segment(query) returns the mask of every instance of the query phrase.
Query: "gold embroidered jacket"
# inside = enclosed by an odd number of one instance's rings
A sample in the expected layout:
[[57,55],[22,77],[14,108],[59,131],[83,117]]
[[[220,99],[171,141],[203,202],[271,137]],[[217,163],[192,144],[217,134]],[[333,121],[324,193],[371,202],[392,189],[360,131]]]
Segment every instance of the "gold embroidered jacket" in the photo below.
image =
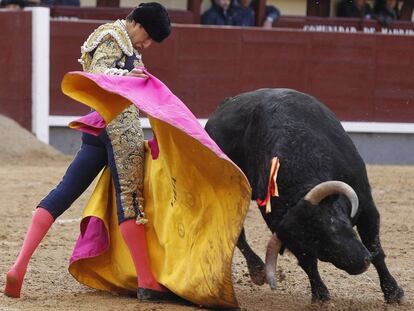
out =
[[97,28],[88,38],[81,47],[81,57],[79,61],[82,65],[84,71],[91,73],[99,73],[115,75],[125,75],[130,70],[124,69],[126,58],[135,55],[137,59],[134,62],[134,67],[139,66],[144,66],[141,59],[141,55],[134,50],[132,44],[125,27],[125,20],[118,20],[113,23],[104,24]]

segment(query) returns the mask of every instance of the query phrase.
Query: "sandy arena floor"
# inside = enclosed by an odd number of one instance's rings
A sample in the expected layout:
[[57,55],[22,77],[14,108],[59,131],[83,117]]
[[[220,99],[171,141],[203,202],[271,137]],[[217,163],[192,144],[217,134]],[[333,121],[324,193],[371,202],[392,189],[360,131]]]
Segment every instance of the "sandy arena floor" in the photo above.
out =
[[[88,194],[84,194],[74,205],[54,226],[34,256],[29,267],[21,299],[10,299],[3,294],[4,276],[16,257],[34,206],[54,185],[60,178],[68,163],[67,159],[50,161],[32,166],[19,166],[4,164],[0,166],[0,217],[1,221],[0,238],[0,310],[149,310],[194,310],[200,308],[192,306],[140,303],[133,298],[121,297],[87,288],[75,281],[67,271],[67,263],[78,232],[78,219]],[[391,271],[406,292],[406,302],[399,306],[384,305],[376,272],[373,267],[360,276],[350,276],[328,264],[321,264],[320,269],[322,276],[331,292],[332,299],[329,304],[315,305],[310,303],[310,289],[306,275],[297,265],[293,255],[287,254],[279,258],[279,282],[277,291],[272,291],[266,286],[256,286],[250,282],[245,263],[239,251],[235,252],[233,273],[236,292],[242,310],[399,310],[414,310],[414,271],[413,267],[414,247],[414,192],[414,167],[384,166],[369,166],[369,174],[375,199],[382,216],[382,242],[388,256],[387,262]],[[246,221],[248,239],[255,250],[263,257],[266,242],[270,236],[257,210],[252,206]]]

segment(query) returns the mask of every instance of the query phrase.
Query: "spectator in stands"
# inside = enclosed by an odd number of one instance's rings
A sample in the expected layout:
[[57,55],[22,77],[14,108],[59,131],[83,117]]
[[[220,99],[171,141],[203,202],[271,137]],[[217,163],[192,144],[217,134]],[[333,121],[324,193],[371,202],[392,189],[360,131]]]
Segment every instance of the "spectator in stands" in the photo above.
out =
[[231,0],[212,0],[212,4],[211,8],[204,12],[201,18],[201,23],[207,25],[234,25],[234,8],[231,4]]
[[235,24],[238,26],[255,26],[255,12],[251,6],[251,0],[236,0],[234,1],[235,13]]
[[[252,0],[235,0],[234,5],[237,9],[235,12],[235,24],[239,26],[256,26],[255,19],[255,12],[252,6]],[[273,6],[267,5],[265,9],[266,17],[264,22],[262,26],[265,28],[272,28],[273,23],[278,20],[280,16],[280,12],[277,8]]]
[[337,16],[340,17],[348,17],[355,18],[370,19],[372,15],[372,10],[370,6],[367,2],[366,0],[342,0],[338,5],[337,12]]
[[374,6],[374,18],[378,20],[382,25],[387,26],[393,21],[399,19],[399,15],[398,2],[397,0],[376,0]]
[[0,0],[0,8],[15,9],[23,9],[24,7],[31,6],[35,6],[39,4],[38,0]]
[[266,5],[265,9],[266,17],[266,18],[262,26],[265,28],[272,28],[273,24],[279,19],[280,15],[280,10],[274,6],[270,5]]
[[28,2],[25,0],[0,0],[0,8],[15,9],[19,9],[23,8],[28,5]]

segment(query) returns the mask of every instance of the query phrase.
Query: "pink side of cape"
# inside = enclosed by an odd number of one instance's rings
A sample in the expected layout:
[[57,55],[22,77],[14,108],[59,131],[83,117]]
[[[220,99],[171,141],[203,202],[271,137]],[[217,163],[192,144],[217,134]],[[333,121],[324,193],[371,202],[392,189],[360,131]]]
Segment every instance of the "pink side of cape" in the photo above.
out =
[[106,124],[102,117],[95,111],[93,111],[82,117],[73,121],[71,121],[69,125],[75,129],[75,130],[79,130],[93,135],[98,136],[106,126]]
[[[147,114],[154,118],[161,120],[179,129],[188,135],[194,138],[207,147],[220,157],[231,161],[221,150],[213,140],[209,136],[186,105],[177,97],[159,80],[156,77],[145,71],[149,78],[145,79],[125,76],[119,76],[99,75],[82,72],[71,72],[71,74],[79,74],[93,81],[103,89],[109,92],[114,93],[126,98]],[[106,125],[101,116],[96,111],[86,115],[81,118],[71,122],[71,125],[76,124],[78,130],[96,135],[100,133]]]
[[70,264],[76,261],[83,259],[90,258],[98,256],[108,249],[109,245],[109,240],[108,233],[104,224],[102,220],[98,218],[94,217],[88,217],[83,219],[81,223],[81,233],[77,241],[70,260]]

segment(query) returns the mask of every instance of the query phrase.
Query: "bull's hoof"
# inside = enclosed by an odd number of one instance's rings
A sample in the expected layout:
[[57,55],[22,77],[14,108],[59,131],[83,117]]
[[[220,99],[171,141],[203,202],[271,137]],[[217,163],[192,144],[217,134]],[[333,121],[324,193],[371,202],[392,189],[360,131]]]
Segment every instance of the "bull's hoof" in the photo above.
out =
[[319,287],[319,288],[312,292],[312,303],[321,303],[329,301],[331,298],[330,299],[330,294],[327,288],[325,287]]
[[262,285],[265,283],[266,279],[265,275],[264,266],[262,267],[256,267],[252,269],[249,269],[249,274],[251,279],[254,284],[258,285]]
[[404,302],[404,291],[401,287],[397,286],[394,290],[387,292],[384,293],[384,298],[386,303],[393,304],[397,303],[400,304]]
[[273,277],[272,278],[268,278],[267,281],[267,282],[269,285],[271,290],[275,290],[277,286],[277,282],[275,278]]

